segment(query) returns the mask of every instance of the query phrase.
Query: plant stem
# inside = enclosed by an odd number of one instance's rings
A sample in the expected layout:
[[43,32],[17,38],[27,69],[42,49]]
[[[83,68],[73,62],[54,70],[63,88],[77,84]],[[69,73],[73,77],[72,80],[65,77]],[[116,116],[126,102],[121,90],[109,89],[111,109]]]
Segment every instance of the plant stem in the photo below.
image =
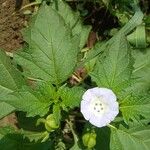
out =
[[110,124],[106,125],[110,128],[117,130],[118,129],[114,126]]
[[20,11],[31,6],[38,5],[42,3],[40,2],[33,2],[31,3],[26,5],[21,8]]
[[78,138],[73,128],[73,125],[71,121],[66,120],[66,121],[68,124],[72,133],[72,136],[73,134],[75,144],[79,143],[78,142]]
[[47,121],[43,118],[39,118],[37,121],[36,126],[40,125],[42,122],[43,124]]

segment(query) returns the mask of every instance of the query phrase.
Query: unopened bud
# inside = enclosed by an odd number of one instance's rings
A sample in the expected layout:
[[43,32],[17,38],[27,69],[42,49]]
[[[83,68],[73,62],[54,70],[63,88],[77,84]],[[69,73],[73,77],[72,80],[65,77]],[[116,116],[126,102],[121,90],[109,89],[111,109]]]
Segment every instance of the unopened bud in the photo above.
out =
[[94,133],[87,133],[83,135],[82,139],[84,146],[86,146],[90,149],[94,147],[96,144],[96,134]]
[[47,116],[45,123],[45,127],[47,130],[47,131],[51,132],[58,128],[59,126],[56,122],[54,117],[53,114],[51,114]]

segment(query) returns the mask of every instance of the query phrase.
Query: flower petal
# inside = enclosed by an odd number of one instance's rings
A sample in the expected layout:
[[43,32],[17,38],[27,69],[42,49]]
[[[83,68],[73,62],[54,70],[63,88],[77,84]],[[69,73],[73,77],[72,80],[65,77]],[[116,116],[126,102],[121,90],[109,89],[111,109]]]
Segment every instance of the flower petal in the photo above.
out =
[[91,113],[89,110],[89,103],[83,100],[81,102],[81,112],[86,120],[89,120],[92,114]]
[[97,127],[103,127],[107,125],[112,121],[107,118],[103,116],[102,117],[98,117],[92,116],[89,121],[89,122]]
[[[117,101],[117,97],[116,96],[111,89],[95,87],[95,88],[90,89],[85,92],[82,98],[84,99],[81,102],[81,111],[83,115],[86,120],[89,120],[90,123],[98,127],[102,127],[107,125],[112,121],[113,121],[118,114],[119,112],[119,105]],[[100,112],[103,111],[103,113]]]
[[92,90],[88,90],[83,94],[82,99],[89,102],[90,102],[94,95],[93,94],[91,91]]

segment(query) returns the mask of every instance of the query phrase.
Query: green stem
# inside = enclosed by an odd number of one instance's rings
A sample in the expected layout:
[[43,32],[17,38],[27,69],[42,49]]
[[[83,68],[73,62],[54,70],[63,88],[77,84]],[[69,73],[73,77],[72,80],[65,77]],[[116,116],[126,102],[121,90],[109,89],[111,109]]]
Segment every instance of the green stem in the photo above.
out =
[[78,142],[78,138],[73,128],[73,125],[71,121],[66,120],[66,121],[68,124],[72,133],[72,136],[73,134],[75,144],[79,143]]
[[36,126],[40,125],[41,123],[45,124],[46,120],[43,118],[41,118],[37,120]]
[[46,131],[44,132],[45,136],[42,140],[41,142],[46,142],[47,141],[49,137],[49,133]]
[[31,3],[26,5],[21,8],[20,10],[22,10],[31,6],[38,5],[42,3],[40,2],[33,2]]
[[110,124],[106,125],[110,128],[117,130],[118,129],[114,126]]

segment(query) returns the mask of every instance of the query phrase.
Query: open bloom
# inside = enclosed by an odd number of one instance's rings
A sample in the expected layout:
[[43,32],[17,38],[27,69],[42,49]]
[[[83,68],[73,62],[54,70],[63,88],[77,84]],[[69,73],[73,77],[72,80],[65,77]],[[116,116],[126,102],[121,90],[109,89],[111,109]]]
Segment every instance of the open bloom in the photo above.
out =
[[100,88],[97,87],[90,89],[86,91],[83,95],[81,103],[81,111],[83,115],[86,120],[89,120],[90,123],[98,127],[102,127],[107,125],[112,121],[113,121],[119,112],[119,107],[116,96],[113,92],[112,90],[105,88]]

